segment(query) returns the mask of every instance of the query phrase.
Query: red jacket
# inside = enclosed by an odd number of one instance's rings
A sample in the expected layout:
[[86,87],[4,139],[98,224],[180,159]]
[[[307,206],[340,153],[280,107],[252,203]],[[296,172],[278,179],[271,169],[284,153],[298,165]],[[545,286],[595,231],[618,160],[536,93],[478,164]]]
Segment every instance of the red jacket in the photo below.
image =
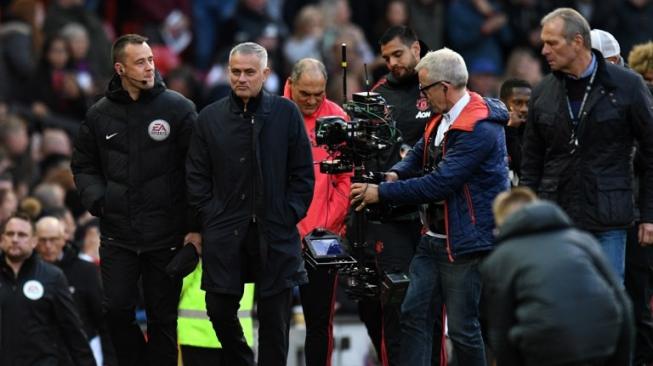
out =
[[[318,164],[329,156],[324,148],[315,144],[315,122],[318,117],[336,115],[348,119],[347,115],[339,105],[325,98],[320,107],[311,115],[303,115],[306,129],[311,142],[314,165],[315,182],[313,198],[305,218],[298,223],[298,229],[302,238],[315,228],[321,227],[338,234],[344,234],[345,228],[345,220],[349,207],[349,190],[352,173],[346,173],[331,175],[321,173]],[[292,100],[289,83],[287,81],[284,90],[284,97]]]

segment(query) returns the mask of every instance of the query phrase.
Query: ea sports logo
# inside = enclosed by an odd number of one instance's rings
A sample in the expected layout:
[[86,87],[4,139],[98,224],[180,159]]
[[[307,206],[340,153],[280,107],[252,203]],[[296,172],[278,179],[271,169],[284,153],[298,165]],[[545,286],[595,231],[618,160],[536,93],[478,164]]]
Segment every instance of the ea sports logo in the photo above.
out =
[[158,119],[151,122],[148,127],[148,133],[151,138],[156,141],[160,141],[164,140],[169,136],[170,132],[170,125],[166,120]]

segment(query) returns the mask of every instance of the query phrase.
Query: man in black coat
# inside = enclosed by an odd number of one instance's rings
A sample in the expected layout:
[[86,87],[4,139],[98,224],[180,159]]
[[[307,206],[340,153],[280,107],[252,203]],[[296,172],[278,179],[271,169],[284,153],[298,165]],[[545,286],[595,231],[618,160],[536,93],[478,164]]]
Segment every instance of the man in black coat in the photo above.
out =
[[[183,244],[192,243],[199,249],[201,242],[194,216],[187,208],[185,180],[185,160],[196,112],[193,103],[176,92],[167,90],[155,69],[152,51],[142,36],[131,34],[117,39],[113,47],[113,54],[115,74],[109,85],[105,96],[90,108],[77,136],[71,165],[83,205],[95,216],[99,217],[102,236],[100,249],[102,278],[106,319],[120,365],[177,365],[176,318],[182,278],[170,278],[164,270]],[[148,343],[135,321],[138,278],[142,278],[147,318]]]
[[99,268],[96,264],[80,259],[76,249],[66,242],[64,225],[57,217],[46,216],[35,222],[37,243],[36,251],[43,260],[49,263],[57,265],[64,273],[67,279],[70,291],[74,299],[86,334],[88,338],[96,360],[99,364],[111,366],[118,365],[102,314],[102,291]]
[[500,194],[495,201],[494,210],[498,226],[497,247],[480,266],[485,300],[484,316],[488,324],[488,340],[500,366],[523,365],[630,365],[634,334],[631,304],[619,280],[603,254],[596,240],[590,234],[574,229],[568,216],[555,204],[545,201],[529,202],[522,191]]
[[229,365],[254,365],[254,357],[245,340],[236,314],[245,282],[255,282],[258,294],[259,340],[259,365],[286,365],[292,287],[306,283],[307,277],[302,261],[300,240],[296,225],[305,216],[313,194],[314,175],[311,148],[301,115],[296,105],[290,100],[269,94],[261,89],[269,73],[266,50],[257,43],[238,44],[230,52],[229,63],[230,95],[201,110],[193,135],[187,161],[187,180],[190,202],[199,212],[202,224],[203,250],[202,254],[203,266],[202,287],[206,292],[207,311],[222,346]]
[[0,364],[4,366],[14,366],[29,365],[37,366],[56,365],[95,366],[96,364],[85,334],[65,277],[60,269],[41,260],[34,250],[37,244],[32,223],[26,216],[15,215],[5,221],[0,242]]
[[[647,171],[653,170],[653,100],[640,76],[623,67],[606,63],[599,51],[591,50],[589,26],[584,18],[573,9],[561,8],[543,17],[541,37],[544,45],[542,51],[553,71],[533,90],[523,143],[521,177],[521,184],[532,188],[540,197],[557,202],[580,228],[590,231],[598,240],[615,271],[623,280],[626,236],[627,228],[633,224],[634,217],[633,178],[632,158],[635,139],[639,141],[639,148]],[[641,179],[639,205],[641,216],[639,227],[639,242],[643,245],[653,244],[653,173]]]

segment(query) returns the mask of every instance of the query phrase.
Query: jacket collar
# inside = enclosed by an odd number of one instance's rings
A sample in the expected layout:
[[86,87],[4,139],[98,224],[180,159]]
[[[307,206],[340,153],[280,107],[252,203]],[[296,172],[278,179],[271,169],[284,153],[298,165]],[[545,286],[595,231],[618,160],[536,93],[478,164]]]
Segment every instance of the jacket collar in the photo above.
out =
[[[271,107],[272,99],[270,94],[263,89],[255,98],[250,99],[249,103],[253,103],[254,109],[254,114],[258,116],[264,116],[270,113]],[[235,95],[234,91],[230,91],[229,100],[230,110],[234,113],[239,114],[243,114],[243,103],[241,99]]]
[[149,101],[166,90],[166,86],[158,70],[155,70],[155,79],[153,88],[141,91],[138,100],[134,101],[130,96],[128,92],[124,89],[119,75],[115,73],[110,81],[105,92],[106,97],[118,103],[125,104],[136,103],[142,101]]
[[[615,88],[616,90],[617,84],[608,71],[609,66],[605,61],[603,56],[599,50],[592,49],[593,55],[596,61],[597,73],[596,77],[597,83],[601,85],[605,88],[610,90]],[[567,75],[559,71],[551,72],[561,84]]]

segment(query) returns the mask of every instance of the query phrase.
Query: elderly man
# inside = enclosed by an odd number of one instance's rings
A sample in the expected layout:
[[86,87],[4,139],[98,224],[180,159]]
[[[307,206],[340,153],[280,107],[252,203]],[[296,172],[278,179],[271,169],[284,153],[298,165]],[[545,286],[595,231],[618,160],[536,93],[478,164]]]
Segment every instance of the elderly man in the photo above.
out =
[[116,363],[115,356],[109,337],[103,322],[102,303],[102,292],[99,269],[97,265],[83,260],[78,257],[77,252],[71,245],[66,242],[64,222],[55,217],[47,216],[38,220],[36,224],[37,252],[44,261],[58,266],[65,274],[69,284],[69,288],[75,301],[84,329],[89,341],[98,365]]
[[508,120],[508,112],[501,101],[484,98],[467,90],[468,73],[463,59],[458,53],[445,48],[427,54],[417,65],[420,89],[437,115],[427,126],[424,135],[402,161],[393,166],[387,177],[389,182],[379,185],[353,183],[351,193],[352,203],[358,210],[378,201],[396,204],[421,204],[423,223],[429,229],[421,240],[410,266],[410,283],[402,308],[401,365],[430,365],[432,343],[440,338],[443,334],[434,334],[433,325],[438,314],[432,310],[446,307],[450,337],[457,362],[462,365],[485,365],[485,356],[479,322],[479,303],[481,284],[478,269],[479,262],[493,247],[493,235],[494,221],[491,210],[492,199],[508,187],[504,126]]
[[[586,20],[575,10],[561,7],[542,18],[542,52],[553,71],[533,90],[523,143],[521,184],[530,187],[542,198],[555,201],[563,208],[577,226],[592,233],[597,239],[616,273],[623,281],[627,228],[631,226],[635,217],[632,183],[633,179],[632,154],[635,139],[638,140],[646,171],[653,170],[653,101],[641,77],[626,68],[606,62],[598,51],[592,51],[590,44],[590,29]],[[639,242],[644,245],[653,244],[653,174],[640,179],[639,207],[641,215],[638,236]]]
[[32,223],[27,216],[15,215],[5,221],[0,242],[0,365],[58,365],[95,366],[96,364],[81,323],[76,307],[69,290],[69,285],[63,273],[56,267],[43,261],[33,252],[37,244]]
[[202,287],[206,292],[207,311],[222,346],[228,365],[254,365],[254,354],[245,341],[237,313],[245,282],[255,282],[258,294],[259,340],[259,365],[286,365],[292,287],[308,282],[301,254],[300,238],[296,226],[306,213],[312,198],[314,178],[310,144],[301,115],[295,104],[287,99],[271,95],[261,89],[269,74],[266,50],[258,44],[249,42],[236,45],[229,55],[229,79],[232,90],[230,95],[204,108],[201,112],[194,130],[187,161],[187,182],[190,201],[199,211],[204,241]]

